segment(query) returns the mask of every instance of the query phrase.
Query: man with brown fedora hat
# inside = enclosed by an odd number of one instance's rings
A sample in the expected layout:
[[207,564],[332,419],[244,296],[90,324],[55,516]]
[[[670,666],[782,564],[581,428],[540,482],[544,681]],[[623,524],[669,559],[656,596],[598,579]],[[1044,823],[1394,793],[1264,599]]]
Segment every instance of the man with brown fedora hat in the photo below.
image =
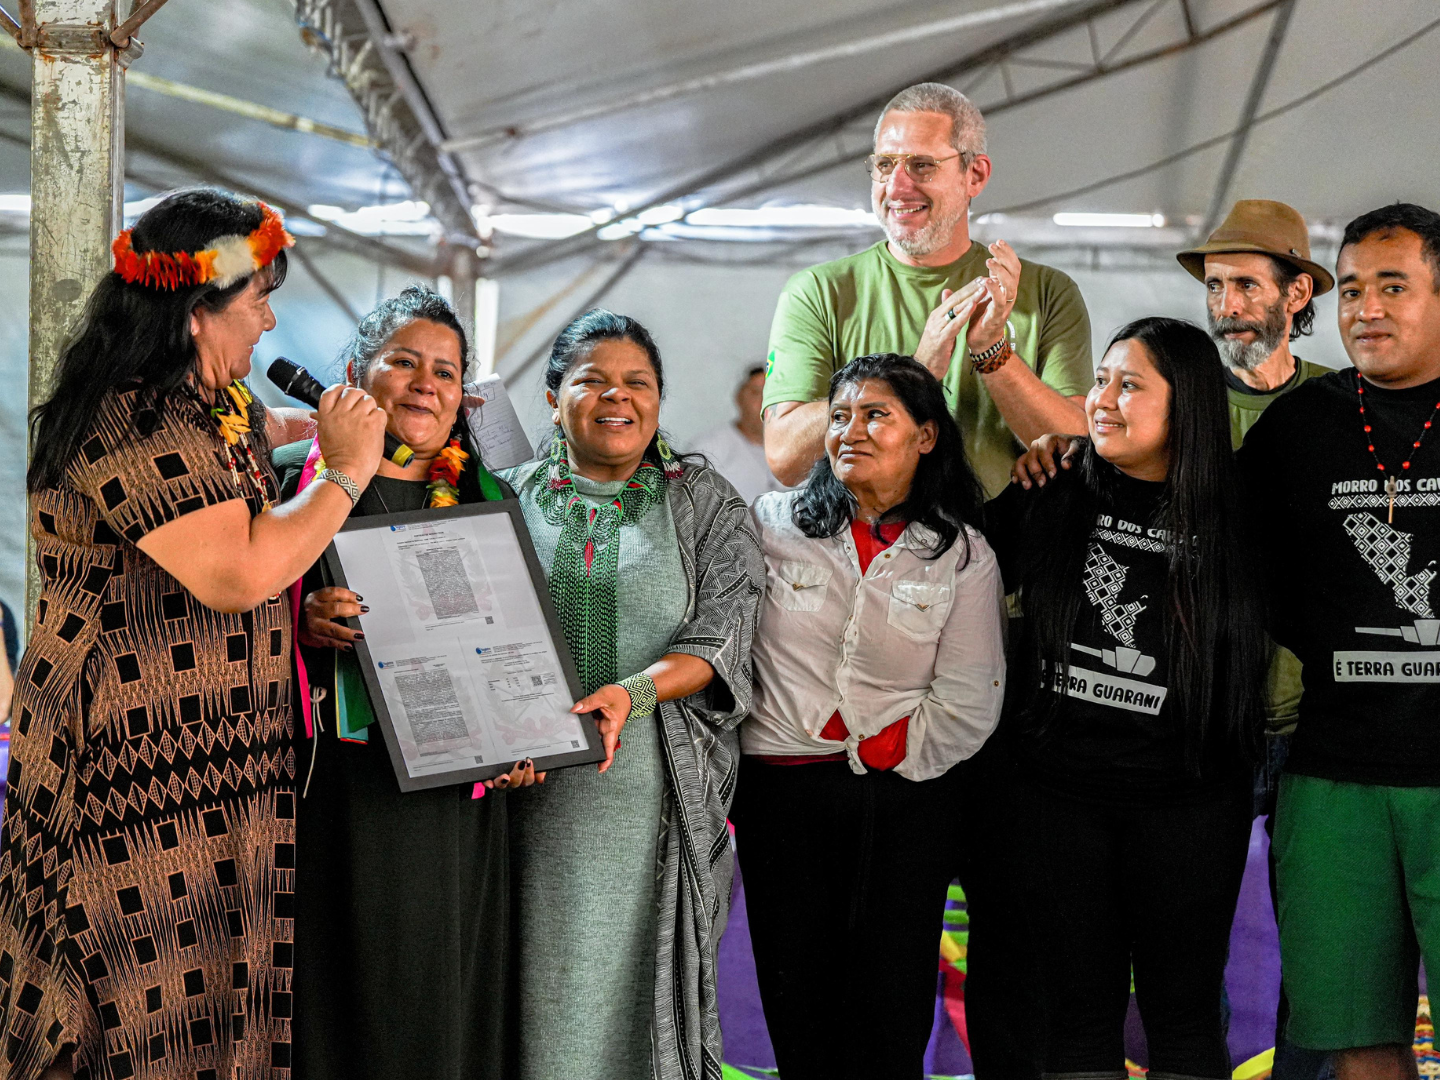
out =
[[[1181,265],[1206,286],[1209,331],[1225,363],[1233,445],[1238,449],[1246,433],[1270,404],[1311,378],[1330,371],[1293,355],[1290,343],[1311,332],[1315,313],[1313,298],[1334,288],[1332,273],[1311,259],[1308,230],[1302,214],[1280,201],[1240,200],[1204,244],[1176,255]],[[1302,666],[1291,651],[1277,646],[1267,690],[1267,754],[1259,776],[1257,810],[1267,815],[1267,830],[1272,830],[1279,777],[1298,717],[1302,686]],[[1277,1080],[1313,1079],[1323,1067],[1326,1055],[1290,1046],[1284,1036],[1289,1007],[1282,986],[1277,1024],[1274,1074]],[[1273,856],[1269,867],[1273,900],[1275,871]]]
[[1247,430],[1271,402],[1311,377],[1330,370],[1299,359],[1291,353],[1290,343],[1311,332],[1314,318],[1313,298],[1332,290],[1335,280],[1328,270],[1311,259],[1307,225],[1299,212],[1282,202],[1254,199],[1240,200],[1203,245],[1179,253],[1176,258],[1189,273],[1206,285],[1209,329],[1226,365],[1233,444],[1238,448]]
[[[1239,448],[1247,432],[1269,405],[1311,378],[1331,370],[1294,356],[1290,343],[1312,331],[1315,312],[1313,298],[1334,288],[1333,274],[1310,258],[1308,230],[1302,214],[1282,202],[1255,199],[1237,201],[1224,221],[1201,246],[1180,252],[1176,257],[1189,273],[1205,284],[1209,330],[1225,365],[1233,447]],[[1265,771],[1265,813],[1274,805],[1274,776],[1285,758],[1286,742],[1298,715],[1301,690],[1301,665],[1283,648],[1277,654],[1270,681],[1267,720],[1272,736],[1269,758],[1271,767]]]

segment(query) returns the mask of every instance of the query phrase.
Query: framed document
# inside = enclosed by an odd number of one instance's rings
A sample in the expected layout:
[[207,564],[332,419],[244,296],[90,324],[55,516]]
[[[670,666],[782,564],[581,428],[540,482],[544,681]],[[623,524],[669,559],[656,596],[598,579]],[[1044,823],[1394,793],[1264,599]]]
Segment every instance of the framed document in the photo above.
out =
[[510,500],[353,518],[338,533],[324,556],[335,583],[363,595],[370,612],[346,621],[365,635],[354,644],[376,719],[382,728],[402,792],[492,779],[528,756],[539,770],[598,762],[605,756],[594,716],[570,714],[569,708],[584,696],[517,500]]

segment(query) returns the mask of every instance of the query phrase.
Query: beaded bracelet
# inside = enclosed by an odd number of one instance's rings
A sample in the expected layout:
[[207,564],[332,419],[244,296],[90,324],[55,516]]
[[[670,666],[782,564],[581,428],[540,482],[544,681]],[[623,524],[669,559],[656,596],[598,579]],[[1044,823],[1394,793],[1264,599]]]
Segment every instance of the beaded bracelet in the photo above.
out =
[[1009,342],[1007,338],[1002,338],[999,342],[979,354],[969,351],[969,359],[973,369],[976,373],[981,375],[993,373],[1003,366],[1014,355]]
[[643,672],[622,680],[617,684],[627,690],[632,702],[629,714],[630,718],[647,716],[654,712],[658,703],[658,693],[654,680]]

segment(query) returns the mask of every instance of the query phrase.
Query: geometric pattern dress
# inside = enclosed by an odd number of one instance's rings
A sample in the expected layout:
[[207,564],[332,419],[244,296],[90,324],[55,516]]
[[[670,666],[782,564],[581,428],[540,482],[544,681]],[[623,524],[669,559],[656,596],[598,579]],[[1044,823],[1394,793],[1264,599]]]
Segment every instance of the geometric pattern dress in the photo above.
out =
[[[243,497],[253,516],[262,506],[243,474],[238,488],[214,421],[192,400],[174,393],[160,421],[150,412],[132,421],[134,393],[114,393],[103,403],[60,487],[33,495],[31,521],[43,583],[36,624],[16,677],[11,760],[0,843],[0,1075],[31,1080],[69,1048],[76,1079],[242,1080],[290,1077],[294,898],[295,751],[290,699],[291,633],[289,607],[276,596],[245,613],[225,614],[205,607],[134,545],[149,531],[196,509]],[[257,416],[252,437],[272,499],[277,493]]]

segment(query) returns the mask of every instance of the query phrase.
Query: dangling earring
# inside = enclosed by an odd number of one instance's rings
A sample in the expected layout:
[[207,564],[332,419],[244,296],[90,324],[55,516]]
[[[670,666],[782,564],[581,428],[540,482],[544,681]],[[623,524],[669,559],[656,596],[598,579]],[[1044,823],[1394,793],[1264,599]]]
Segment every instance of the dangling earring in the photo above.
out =
[[683,475],[683,468],[679,460],[673,453],[665,439],[657,433],[656,440],[656,445],[661,461],[664,474],[667,480],[679,480]]
[[547,470],[547,486],[553,491],[560,490],[568,481],[570,476],[568,453],[568,446],[562,425],[556,424],[554,433],[551,440]]

